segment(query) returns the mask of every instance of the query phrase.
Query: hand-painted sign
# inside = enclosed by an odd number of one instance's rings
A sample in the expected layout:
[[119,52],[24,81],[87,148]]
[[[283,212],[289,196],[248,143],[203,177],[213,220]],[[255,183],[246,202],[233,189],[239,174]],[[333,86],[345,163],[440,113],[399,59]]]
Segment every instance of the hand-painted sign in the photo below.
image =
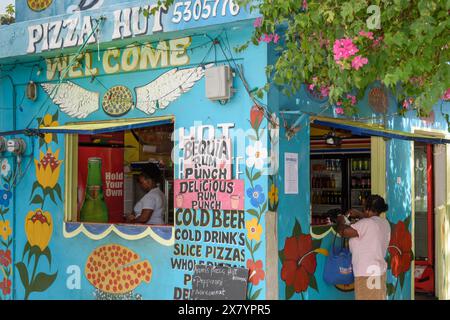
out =
[[222,180],[227,179],[231,179],[231,164],[232,160],[231,147],[231,139],[186,139],[181,149],[184,149],[183,163],[185,179],[218,179]]
[[175,202],[174,206],[177,208],[189,208],[229,210],[244,210],[244,180],[176,180],[174,186]]

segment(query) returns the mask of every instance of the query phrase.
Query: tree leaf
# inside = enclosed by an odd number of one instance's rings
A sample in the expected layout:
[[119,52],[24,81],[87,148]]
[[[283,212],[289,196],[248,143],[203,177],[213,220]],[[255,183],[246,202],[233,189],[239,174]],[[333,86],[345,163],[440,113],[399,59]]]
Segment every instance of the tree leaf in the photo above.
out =
[[15,265],[19,272],[20,278],[22,283],[25,288],[25,289],[29,287],[29,281],[28,272],[27,268],[23,262],[19,262],[15,264]]
[[38,273],[35,278],[32,284],[31,285],[31,292],[43,292],[47,290],[53,283],[56,279],[57,275],[57,272],[53,274]]

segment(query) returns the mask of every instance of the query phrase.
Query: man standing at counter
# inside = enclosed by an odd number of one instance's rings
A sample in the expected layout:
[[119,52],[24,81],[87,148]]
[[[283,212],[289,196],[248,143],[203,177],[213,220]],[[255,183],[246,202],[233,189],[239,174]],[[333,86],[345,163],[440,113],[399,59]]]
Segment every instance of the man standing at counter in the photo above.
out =
[[343,237],[350,238],[349,244],[352,257],[353,272],[355,277],[355,296],[356,300],[386,300],[386,275],[387,265],[385,258],[390,240],[390,227],[388,221],[380,217],[380,214],[388,210],[388,206],[380,195],[372,195],[367,198],[363,212],[352,209],[346,215],[361,219],[357,222],[350,225],[348,219],[342,215],[339,215],[337,220],[338,224],[337,229],[338,233]]

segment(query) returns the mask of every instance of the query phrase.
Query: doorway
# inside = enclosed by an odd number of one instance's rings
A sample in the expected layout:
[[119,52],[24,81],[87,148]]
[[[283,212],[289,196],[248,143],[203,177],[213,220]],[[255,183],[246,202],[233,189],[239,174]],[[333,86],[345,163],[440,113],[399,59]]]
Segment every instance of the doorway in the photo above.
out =
[[415,209],[414,216],[414,250],[415,256],[414,285],[415,297],[417,300],[426,299],[434,299],[436,296],[436,281],[435,273],[436,269],[435,256],[435,192],[436,188],[435,177],[435,146],[419,142],[414,142],[414,205]]

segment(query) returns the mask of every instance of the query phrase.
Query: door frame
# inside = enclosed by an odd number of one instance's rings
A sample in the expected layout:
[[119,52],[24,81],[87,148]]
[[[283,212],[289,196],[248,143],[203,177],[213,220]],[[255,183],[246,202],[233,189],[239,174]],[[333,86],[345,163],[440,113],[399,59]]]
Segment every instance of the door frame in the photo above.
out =
[[[436,194],[436,177],[433,181],[433,197],[432,201],[433,205],[434,223],[433,227],[434,231],[433,240],[434,244],[433,245],[434,249],[433,252],[434,257],[433,261],[434,265],[434,294],[439,299],[446,299],[445,294],[442,287],[444,274],[441,269],[444,264],[445,257],[440,254],[438,254],[442,248],[442,244],[440,240],[440,236],[436,234],[439,230],[437,224],[439,217],[436,217],[436,203],[434,197]],[[415,241],[415,192],[414,187],[415,183],[414,162],[414,140],[411,143],[411,207],[411,221],[412,225],[411,234],[413,241]],[[412,132],[417,134],[426,135],[436,138],[447,138],[449,133],[443,130],[421,128],[419,127],[412,127]],[[411,299],[415,300],[415,259],[411,263]],[[444,149],[445,157],[444,167],[447,168],[449,160],[448,156],[450,148],[445,145]],[[446,171],[443,183],[445,189],[450,181],[449,176],[450,172]],[[446,193],[446,198],[442,200],[446,205],[450,200],[450,196]],[[433,148],[433,168],[435,168],[435,148]],[[412,250],[415,255],[415,246],[413,242]]]

